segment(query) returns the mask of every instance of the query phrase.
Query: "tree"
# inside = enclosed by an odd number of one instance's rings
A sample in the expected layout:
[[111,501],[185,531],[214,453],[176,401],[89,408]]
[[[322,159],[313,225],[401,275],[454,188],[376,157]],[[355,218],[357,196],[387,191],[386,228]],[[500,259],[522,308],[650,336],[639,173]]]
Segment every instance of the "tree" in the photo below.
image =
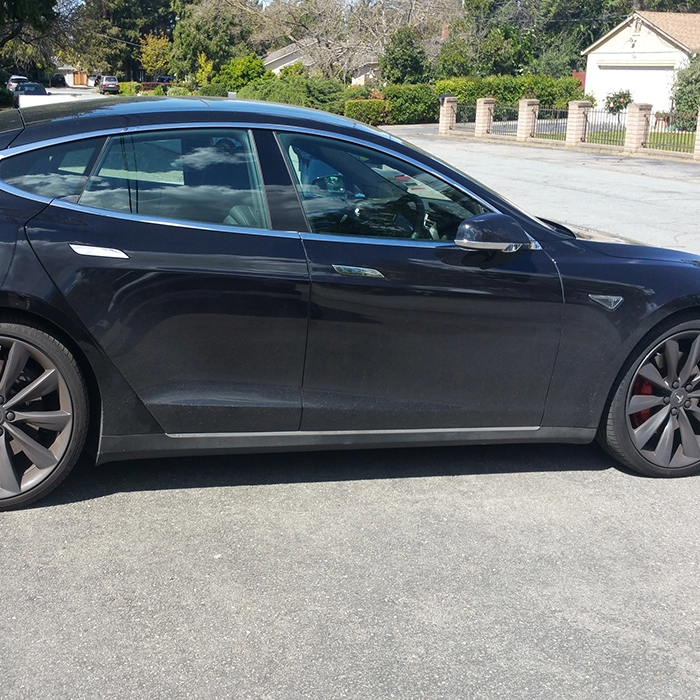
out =
[[695,55],[687,66],[678,71],[672,91],[672,95],[674,107],[674,124],[678,129],[696,130],[698,111],[700,107],[700,56]]
[[387,82],[399,84],[407,83],[412,84],[424,82],[429,74],[430,68],[426,53],[421,44],[418,32],[414,27],[405,26],[395,32],[387,44],[384,55],[380,57],[379,62],[383,77]]
[[175,22],[175,15],[171,8],[170,0],[85,0],[79,7],[77,21],[74,31],[74,56],[89,68],[111,73],[122,72],[129,80],[140,67],[141,39],[150,33],[170,35]]
[[252,81],[265,75],[266,69],[263,60],[257,57],[253,54],[235,59],[224,65],[212,82],[224,84],[228,91],[237,91]]
[[148,75],[155,77],[161,74],[168,73],[170,58],[170,40],[166,35],[150,33],[141,39],[141,47],[140,58],[142,66]]
[[258,0],[195,0],[191,2],[179,2],[176,6],[178,20],[173,32],[172,62],[176,71],[181,75],[194,74],[197,69],[197,57],[203,52],[213,63],[214,70],[219,71],[223,65],[236,58],[248,55],[258,47],[251,39],[261,10]]
[[30,2],[6,1],[0,0],[0,58],[29,72],[34,68],[48,68],[53,65],[56,57],[64,54],[69,49],[76,10],[75,0],[59,0]]
[[46,33],[51,27],[56,18],[56,14],[54,10],[54,0],[0,0],[0,46],[4,46],[13,39],[20,39],[35,32]]

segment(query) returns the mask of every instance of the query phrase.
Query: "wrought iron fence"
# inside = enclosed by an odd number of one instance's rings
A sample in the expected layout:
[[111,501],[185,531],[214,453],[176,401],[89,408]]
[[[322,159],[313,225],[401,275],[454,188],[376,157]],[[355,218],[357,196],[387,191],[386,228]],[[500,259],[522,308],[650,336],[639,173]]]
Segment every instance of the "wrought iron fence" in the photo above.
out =
[[456,119],[457,124],[465,124],[474,123],[476,120],[476,104],[463,104],[457,104]]
[[626,134],[626,125],[627,111],[622,111],[617,114],[613,114],[605,110],[591,110],[586,115],[585,142],[619,146],[624,146]]
[[536,122],[535,137],[545,139],[565,141],[568,122],[568,110],[546,109],[539,108],[538,113],[538,117]]
[[650,149],[690,153],[694,152],[696,140],[697,114],[671,112],[669,113],[657,113],[657,117],[652,116],[648,142],[646,146]]
[[491,108],[492,121],[491,134],[513,136],[517,136],[518,107],[514,106],[495,104]]

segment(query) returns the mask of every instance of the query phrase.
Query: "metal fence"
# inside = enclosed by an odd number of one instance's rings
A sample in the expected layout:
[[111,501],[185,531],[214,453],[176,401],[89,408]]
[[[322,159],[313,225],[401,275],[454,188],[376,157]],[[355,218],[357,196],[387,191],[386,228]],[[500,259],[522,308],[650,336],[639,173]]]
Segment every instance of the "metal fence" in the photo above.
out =
[[539,108],[534,137],[545,139],[565,141],[568,122],[568,110],[546,109]]
[[492,121],[491,134],[498,135],[513,136],[517,135],[518,111],[518,106],[512,106],[496,104],[492,108]]
[[617,114],[612,114],[605,110],[590,110],[586,116],[585,142],[592,143],[620,146],[625,146],[626,126],[627,111],[622,111]]
[[679,152],[693,153],[695,148],[697,123],[697,114],[671,112],[669,113],[657,113],[657,117],[652,116],[649,137],[646,147],[652,149]]
[[474,123],[476,119],[476,104],[463,104],[457,104],[456,119],[457,124],[467,124]]

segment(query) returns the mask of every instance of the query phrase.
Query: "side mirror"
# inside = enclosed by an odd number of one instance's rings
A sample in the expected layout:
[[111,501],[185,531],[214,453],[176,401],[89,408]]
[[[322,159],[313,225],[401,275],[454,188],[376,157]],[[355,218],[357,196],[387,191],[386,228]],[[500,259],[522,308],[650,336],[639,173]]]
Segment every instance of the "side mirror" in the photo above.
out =
[[454,243],[461,248],[468,250],[515,252],[525,249],[540,249],[540,245],[528,234],[516,220],[509,216],[498,213],[487,213],[462,221],[458,228]]

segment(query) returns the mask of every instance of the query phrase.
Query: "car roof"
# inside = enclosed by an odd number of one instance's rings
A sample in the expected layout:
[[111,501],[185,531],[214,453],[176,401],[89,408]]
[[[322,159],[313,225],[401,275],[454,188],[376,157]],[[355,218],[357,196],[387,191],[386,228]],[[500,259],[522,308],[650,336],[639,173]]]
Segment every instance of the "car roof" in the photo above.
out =
[[[16,132],[19,124],[22,128],[9,139],[13,146],[51,139],[75,136],[108,129],[176,123],[210,122],[267,124],[316,129],[333,132],[358,135],[372,141],[400,141],[390,135],[344,117],[312,109],[280,104],[220,98],[184,97],[157,97],[153,96],[112,99],[97,98],[23,108],[0,113],[0,148],[8,147],[8,132]],[[20,118],[18,125],[17,112]]]

